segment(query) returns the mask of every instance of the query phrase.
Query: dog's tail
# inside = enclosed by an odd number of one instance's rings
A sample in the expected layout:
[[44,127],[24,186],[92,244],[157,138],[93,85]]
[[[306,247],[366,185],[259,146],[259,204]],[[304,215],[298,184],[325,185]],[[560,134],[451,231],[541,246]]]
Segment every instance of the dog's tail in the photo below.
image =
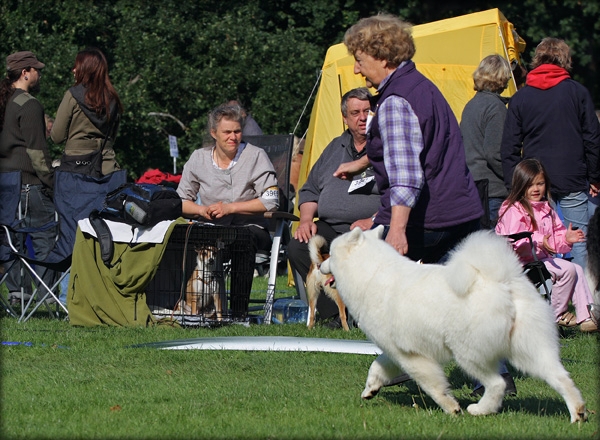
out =
[[449,270],[448,282],[457,294],[464,295],[469,293],[474,283],[479,279],[484,279],[494,283],[504,283],[523,274],[523,269],[516,254],[506,239],[497,235],[491,231],[478,231],[468,236],[455,248],[446,264]]
[[594,293],[594,300],[599,302],[600,290],[600,208],[596,208],[594,215],[590,219],[588,223],[588,231],[586,239],[587,255],[587,267],[586,269],[590,285]]
[[315,235],[311,237],[308,243],[308,247],[310,255],[311,262],[316,265],[318,265],[324,261],[321,249],[327,245],[327,243],[324,237],[319,235]]

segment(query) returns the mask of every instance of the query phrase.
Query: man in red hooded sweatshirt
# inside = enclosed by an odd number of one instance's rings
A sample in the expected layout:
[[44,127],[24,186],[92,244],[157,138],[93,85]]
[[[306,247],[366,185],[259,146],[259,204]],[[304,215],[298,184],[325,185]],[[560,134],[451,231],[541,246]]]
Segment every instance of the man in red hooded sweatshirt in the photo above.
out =
[[[590,217],[587,194],[597,195],[600,188],[600,125],[596,116],[593,100],[588,90],[570,77],[571,61],[570,48],[564,41],[556,38],[544,38],[537,47],[525,85],[510,99],[503,134],[501,152],[505,185],[510,189],[514,167],[523,159],[536,158],[543,164],[550,178],[552,198],[559,204],[567,227],[570,223],[587,233],[587,224]],[[576,243],[571,253],[576,264],[586,267],[587,253],[584,243]]]

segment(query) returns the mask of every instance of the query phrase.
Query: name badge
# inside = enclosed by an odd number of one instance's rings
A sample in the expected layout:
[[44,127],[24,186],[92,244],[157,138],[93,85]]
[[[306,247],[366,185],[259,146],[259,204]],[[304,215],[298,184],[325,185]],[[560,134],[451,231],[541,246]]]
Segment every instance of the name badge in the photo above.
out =
[[355,180],[352,181],[348,190],[348,194],[356,191],[362,188],[372,181],[375,180],[375,176],[368,176],[370,177],[365,177]]

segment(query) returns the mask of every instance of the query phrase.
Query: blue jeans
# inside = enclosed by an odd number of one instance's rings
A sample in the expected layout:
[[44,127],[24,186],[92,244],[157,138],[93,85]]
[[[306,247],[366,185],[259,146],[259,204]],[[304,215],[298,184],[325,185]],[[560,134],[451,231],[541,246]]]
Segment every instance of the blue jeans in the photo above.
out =
[[[588,195],[584,192],[577,192],[562,196],[553,196],[562,211],[564,225],[568,228],[570,223],[575,227],[582,229],[587,237],[587,227],[589,219],[591,215],[589,211],[588,200]],[[587,257],[586,242],[574,243],[571,253],[573,258],[573,262],[585,268],[587,264]]]
[[67,296],[68,288],[70,277],[70,272],[69,274],[65,276],[62,280],[60,284],[60,291],[59,300],[62,304],[66,306],[67,304]]
[[488,200],[488,204],[490,213],[490,217],[491,221],[492,229],[495,228],[496,222],[497,224],[499,210],[505,198],[494,197],[490,197]]
[[[502,375],[503,374],[509,373],[509,372],[506,365],[506,360],[501,360],[500,363],[498,373]],[[473,390],[477,390],[483,386],[478,380],[474,379],[473,382]]]
[[[449,251],[468,235],[480,229],[480,219],[476,219],[459,225],[438,229],[430,229],[418,228],[410,226],[406,228],[406,235],[408,243],[408,252],[406,256],[414,261],[422,260],[423,263],[443,263],[447,256]],[[383,240],[389,231],[389,225],[385,225],[384,229]]]
[[[52,199],[42,192],[42,185],[22,185],[21,194],[21,215],[23,219],[20,225],[24,227],[35,228],[41,227],[55,220],[55,209]],[[27,240],[20,235],[12,237],[16,246],[23,253],[29,252],[26,243],[31,245],[32,256],[37,260],[43,261],[54,247],[58,227],[52,227],[42,231],[29,233]],[[32,290],[31,279],[29,275],[22,277],[20,272],[21,263],[14,265],[6,280],[6,286],[10,292],[20,292],[22,286],[24,293],[31,294]],[[36,264],[35,270],[50,288],[55,281],[56,277],[55,272]],[[47,292],[43,291],[42,295]]]

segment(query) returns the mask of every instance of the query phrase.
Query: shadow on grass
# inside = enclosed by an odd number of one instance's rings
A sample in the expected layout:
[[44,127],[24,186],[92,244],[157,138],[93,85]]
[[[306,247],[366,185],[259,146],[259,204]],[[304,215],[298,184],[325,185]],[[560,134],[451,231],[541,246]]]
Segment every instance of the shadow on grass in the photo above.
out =
[[[564,400],[557,393],[551,397],[544,396],[540,398],[534,397],[509,396],[504,398],[500,413],[504,412],[527,413],[533,415],[548,417],[569,417],[568,409]],[[406,407],[412,407],[416,405],[422,409],[437,410],[442,411],[435,401],[421,389],[413,379],[399,385],[384,388],[378,393],[377,397],[395,405]],[[449,382],[454,395],[464,413],[467,414],[466,409],[470,404],[477,403],[480,398],[470,396],[473,386],[473,381],[463,373],[461,369],[454,365],[447,374]],[[528,377],[509,367],[510,372],[514,379],[519,380]]]

